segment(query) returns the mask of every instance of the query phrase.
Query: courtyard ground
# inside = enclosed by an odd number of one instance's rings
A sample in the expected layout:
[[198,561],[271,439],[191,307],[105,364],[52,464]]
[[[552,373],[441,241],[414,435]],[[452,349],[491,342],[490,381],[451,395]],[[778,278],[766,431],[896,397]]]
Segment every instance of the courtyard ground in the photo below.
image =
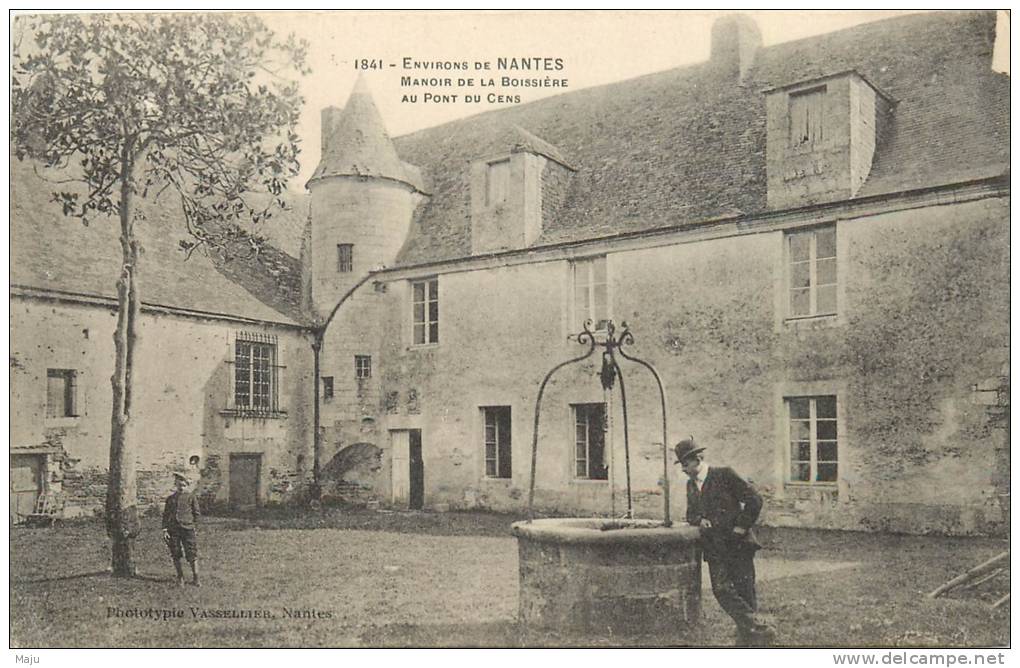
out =
[[[525,636],[514,621],[517,607],[517,549],[508,527],[517,517],[484,513],[375,512],[328,509],[318,512],[270,511],[246,516],[205,519],[200,530],[202,588],[175,587],[156,519],[148,519],[136,548],[140,579],[122,580],[107,576],[108,543],[101,523],[74,523],[47,529],[11,529],[11,647],[233,647],[256,646],[307,647],[393,647],[676,645],[676,637],[616,638]],[[1006,548],[1005,540],[907,536],[764,528],[758,562],[759,594],[763,609],[776,620],[779,644],[787,646],[927,646],[985,647],[1009,645],[1009,606],[993,611],[987,605],[1008,589],[1008,575],[944,599],[928,600],[924,593]],[[705,582],[702,623],[686,642],[703,646],[732,644],[732,625],[716,604]],[[163,620],[126,616],[150,608],[182,611],[184,616]],[[216,611],[269,611],[266,619],[215,617]]]

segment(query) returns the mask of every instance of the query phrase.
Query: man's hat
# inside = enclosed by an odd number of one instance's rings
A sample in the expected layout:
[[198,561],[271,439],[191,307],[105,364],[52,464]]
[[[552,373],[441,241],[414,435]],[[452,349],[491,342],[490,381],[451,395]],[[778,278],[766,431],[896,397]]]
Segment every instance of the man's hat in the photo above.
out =
[[179,479],[187,483],[191,481],[186,474],[176,471],[172,474],[175,479]]
[[686,459],[692,456],[700,453],[704,451],[705,447],[698,447],[695,442],[693,436],[691,437],[680,441],[675,447],[675,452],[677,459],[675,463],[680,464]]

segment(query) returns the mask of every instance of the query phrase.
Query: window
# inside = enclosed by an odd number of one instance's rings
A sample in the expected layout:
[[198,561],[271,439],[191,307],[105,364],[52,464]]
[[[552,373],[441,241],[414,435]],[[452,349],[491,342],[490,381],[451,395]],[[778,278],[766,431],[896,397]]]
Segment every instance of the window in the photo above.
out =
[[489,478],[512,478],[511,459],[511,409],[508,405],[507,406],[483,407],[484,424],[485,476]]
[[790,142],[792,146],[813,146],[821,143],[824,137],[824,103],[826,91],[826,87],[822,86],[789,94]]
[[331,376],[322,376],[322,385],[323,399],[332,399],[334,396],[334,378]]
[[787,234],[789,266],[789,316],[793,318],[832,315],[837,313],[837,281],[836,230],[835,225],[811,230]]
[[573,281],[574,309],[573,326],[579,332],[585,321],[591,319],[596,331],[605,329],[609,319],[608,310],[608,298],[606,256],[584,260],[572,262]]
[[340,273],[348,273],[353,271],[353,244],[337,244],[337,271]]
[[601,403],[595,404],[581,404],[573,405],[575,434],[575,467],[574,472],[575,478],[599,480],[608,480],[608,468],[605,463],[605,405]]
[[234,349],[234,406],[235,410],[262,413],[278,412],[277,387],[280,367],[276,363],[276,336],[253,333],[241,333],[236,337]]
[[800,483],[835,483],[838,478],[837,400],[835,396],[818,396],[814,397],[792,397],[786,399],[789,418],[789,441],[790,445],[789,470],[789,482]]
[[65,369],[47,369],[47,392],[46,416],[51,418],[76,417],[76,371]]
[[355,374],[357,379],[367,379],[372,377],[371,356],[363,355],[354,355],[355,367]]
[[433,278],[426,280],[412,282],[413,316],[413,344],[431,344],[438,343],[439,337],[438,279]]
[[506,159],[495,162],[489,163],[486,170],[486,205],[491,206],[505,201],[507,197],[507,192],[509,187],[510,165],[510,160]]

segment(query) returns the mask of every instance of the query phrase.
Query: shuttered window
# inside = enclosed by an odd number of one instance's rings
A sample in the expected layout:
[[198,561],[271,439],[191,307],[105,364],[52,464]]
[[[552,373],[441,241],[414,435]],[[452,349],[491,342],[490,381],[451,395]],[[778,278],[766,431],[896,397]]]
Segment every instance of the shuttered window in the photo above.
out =
[[791,93],[789,99],[790,137],[791,146],[819,145],[824,139],[824,102],[827,89],[823,86],[808,90]]
[[491,478],[512,478],[512,473],[511,459],[512,455],[511,442],[511,408],[507,406],[482,407],[484,419],[484,436],[485,476]]
[[579,479],[608,480],[608,467],[605,460],[605,404],[601,403],[573,405],[575,446],[574,467],[574,477]]

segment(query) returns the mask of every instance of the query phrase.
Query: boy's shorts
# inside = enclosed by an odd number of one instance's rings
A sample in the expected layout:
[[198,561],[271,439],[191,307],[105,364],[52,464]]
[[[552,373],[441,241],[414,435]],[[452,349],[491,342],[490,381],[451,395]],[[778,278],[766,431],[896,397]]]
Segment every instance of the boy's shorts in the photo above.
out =
[[168,529],[170,537],[168,544],[171,554],[174,559],[180,559],[184,555],[188,562],[194,562],[198,556],[196,533],[195,529],[191,529],[182,527],[177,527]]

